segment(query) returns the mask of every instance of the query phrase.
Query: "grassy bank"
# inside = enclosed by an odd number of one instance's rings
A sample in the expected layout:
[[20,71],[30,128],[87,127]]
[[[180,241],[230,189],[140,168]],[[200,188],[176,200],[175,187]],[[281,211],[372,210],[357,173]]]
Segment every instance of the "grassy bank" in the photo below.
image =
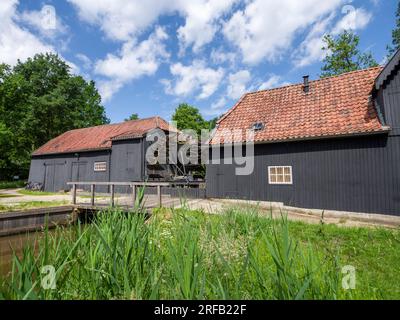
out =
[[18,193],[22,195],[35,196],[43,196],[56,195],[60,195],[60,193],[49,192],[39,191],[30,190],[22,189],[23,190],[18,190]]
[[0,190],[3,189],[12,189],[21,188],[25,187],[26,183],[26,181],[0,181]]
[[[45,237],[35,259],[32,248],[25,249],[22,259],[14,258],[12,274],[0,284],[2,298],[19,299],[235,299],[400,299],[399,287],[400,231],[342,228],[324,225],[318,226],[259,217],[257,210],[228,210],[224,215],[209,215],[199,212],[161,210],[149,220],[138,214],[123,215],[118,212],[107,212],[97,217],[94,223],[84,228],[78,226],[68,230],[62,230]],[[56,290],[44,290],[41,286],[44,275],[40,273],[43,265],[54,265],[56,272]],[[356,290],[346,290],[342,288],[342,266],[353,265],[356,270]]]
[[40,208],[56,207],[59,206],[69,205],[70,203],[71,202],[65,200],[63,201],[35,201],[23,202],[19,202],[15,204],[0,204],[0,214],[3,212],[8,212],[24,210]]

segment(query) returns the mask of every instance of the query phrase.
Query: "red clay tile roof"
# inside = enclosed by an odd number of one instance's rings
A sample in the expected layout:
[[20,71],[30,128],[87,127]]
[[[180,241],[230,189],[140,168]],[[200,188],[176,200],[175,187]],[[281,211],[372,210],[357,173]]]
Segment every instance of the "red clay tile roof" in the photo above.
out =
[[[257,122],[262,122],[265,126],[264,130],[256,131],[254,138],[255,142],[273,142],[361,134],[387,131],[388,127],[383,127],[380,122],[371,98],[374,82],[381,71],[381,67],[352,72],[333,77],[318,80],[310,82],[310,92],[306,94],[303,90],[303,84],[292,85],[279,88],[245,94],[238,103],[219,120],[217,129],[210,143],[215,145],[221,139],[222,144],[224,141],[223,129],[239,129],[243,132],[251,128]],[[225,143],[231,142],[229,138],[225,138]]]
[[167,131],[171,129],[166,121],[158,117],[152,117],[152,118],[128,121],[122,123],[106,125],[73,130],[67,132],[53,139],[41,147],[32,154],[35,156],[40,155],[62,153],[69,153],[95,150],[110,149],[113,139],[122,139],[142,137],[148,132],[157,128]]

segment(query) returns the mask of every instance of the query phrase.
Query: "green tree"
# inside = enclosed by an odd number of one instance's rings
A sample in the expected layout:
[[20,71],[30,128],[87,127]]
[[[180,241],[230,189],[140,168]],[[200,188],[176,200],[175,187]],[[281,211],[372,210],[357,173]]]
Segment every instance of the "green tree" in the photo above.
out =
[[39,54],[23,62],[19,61],[14,68],[0,64],[0,135],[7,138],[8,143],[6,152],[1,154],[0,165],[0,177],[10,177],[14,175],[26,176],[29,168],[31,153],[46,142],[68,130],[108,123],[104,108],[101,104],[101,99],[94,82],[88,82],[80,76],[71,75],[69,66],[56,54]]
[[215,129],[216,126],[218,121],[220,118],[221,117],[216,117],[214,118],[209,121],[208,122],[210,131],[211,130]]
[[138,120],[139,118],[138,114],[137,113],[133,113],[130,117],[126,118],[125,121]]
[[178,129],[182,130],[186,129],[190,129],[196,131],[196,133],[200,135],[202,129],[209,129],[209,124],[203,117],[197,108],[185,103],[181,103],[176,109],[171,119],[176,122]]
[[360,40],[359,36],[349,31],[344,31],[344,32],[335,37],[327,34],[324,38],[325,45],[322,49],[328,53],[324,61],[324,65],[322,68],[321,78],[338,75],[348,72],[376,66],[378,65],[370,52],[362,53],[358,49]]
[[391,45],[387,47],[389,55],[390,56],[392,56],[400,47],[400,3],[399,1],[398,6],[396,13],[396,26],[394,30],[392,32],[392,45]]

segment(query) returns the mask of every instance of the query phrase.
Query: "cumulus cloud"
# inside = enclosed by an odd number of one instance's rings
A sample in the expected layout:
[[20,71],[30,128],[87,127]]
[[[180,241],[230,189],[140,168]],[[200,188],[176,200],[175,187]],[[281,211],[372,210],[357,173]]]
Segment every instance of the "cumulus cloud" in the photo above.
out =
[[43,36],[49,38],[54,38],[58,36],[63,35],[68,31],[68,27],[64,24],[61,18],[57,13],[54,7],[50,6],[43,6],[42,10],[25,11],[21,13],[19,17],[19,21],[30,26],[40,33]]
[[178,14],[185,19],[185,23],[177,29],[177,34],[182,50],[192,45],[194,51],[197,51],[203,46],[213,40],[215,34],[219,27],[218,20],[221,16],[227,12],[237,0],[225,0],[221,1],[205,0],[191,0],[193,1],[181,0],[174,1],[166,0],[115,0],[111,1],[107,0],[67,0],[77,8],[80,18],[85,21],[100,27],[107,37],[114,40],[123,41],[128,41],[137,36],[150,27],[162,15]]
[[102,82],[101,91],[104,96],[105,100],[107,100],[124,85],[129,82],[140,77],[152,75],[157,71],[162,60],[170,57],[166,51],[164,42],[168,37],[164,29],[160,27],[156,27],[154,32],[145,40],[139,43],[134,40],[126,42],[123,46],[118,55],[108,54],[104,60],[97,61],[94,68],[96,74],[108,78],[108,81]]
[[1,0],[0,5],[0,62],[6,63],[12,65],[16,64],[19,58],[22,61],[38,53],[45,52],[55,52],[54,48],[50,45],[43,42],[36,36],[32,33],[18,25],[17,21],[20,20],[20,14],[17,10],[19,0]]
[[[77,10],[80,18],[84,21],[100,28],[109,39],[123,43],[120,52],[116,54],[108,54],[106,58],[97,62],[95,66],[95,73],[110,79],[102,82],[103,94],[108,99],[125,84],[144,75],[151,75],[156,72],[163,58],[168,56],[162,41],[167,38],[165,30],[160,29],[147,41],[137,45],[137,38],[151,27],[163,15],[177,14],[184,18],[184,23],[176,29],[176,33],[179,43],[181,55],[187,48],[192,47],[196,53],[205,45],[211,42],[220,27],[219,18],[228,11],[237,0],[214,1],[210,0],[195,0],[191,1],[181,0],[174,1],[164,0],[116,0],[112,1],[104,0],[68,0]],[[200,89],[199,99],[203,99],[211,95],[215,90],[222,76],[221,69],[215,70],[208,68],[201,62],[197,61],[191,66],[185,66],[178,64],[171,65],[171,72],[179,78],[173,83],[167,79],[162,81],[167,91],[177,95],[183,95]],[[199,72],[195,77],[186,73],[191,69]],[[183,88],[186,83],[189,88]]]
[[235,73],[229,75],[229,83],[227,89],[227,95],[230,99],[234,99],[234,100],[238,99],[245,93],[247,89],[247,85],[251,79],[250,71],[246,70],[242,70]]
[[349,30],[356,31],[365,28],[372,19],[372,14],[364,9],[362,8],[356,8],[352,6],[343,6],[342,11],[343,17],[335,22],[334,18],[336,17],[334,13],[322,20],[314,24],[314,25],[304,41],[301,44],[298,49],[294,52],[293,56],[294,62],[297,67],[304,67],[309,65],[318,61],[322,61],[327,54],[321,49],[324,46],[323,37],[327,34],[337,35],[345,30]]
[[283,80],[281,76],[276,75],[272,74],[267,81],[263,82],[260,86],[259,84],[258,90],[264,90],[276,88],[288,85],[291,83]]
[[100,27],[107,37],[113,40],[124,41],[128,41],[135,37],[141,32],[145,30],[155,22],[161,13],[168,13],[170,10],[168,5],[169,1],[165,0],[148,0],[144,1],[118,0],[108,1],[110,0],[67,0],[77,8],[79,16],[82,20],[89,23]]
[[365,28],[372,19],[372,13],[369,12],[362,8],[355,8],[352,6],[344,6],[342,13],[346,14],[339,20],[335,26],[332,31],[333,34],[338,34],[345,30],[351,30],[356,31]]
[[228,52],[223,50],[223,48],[219,48],[217,49],[213,48],[210,55],[211,61],[216,64],[221,64],[228,63],[232,65],[235,63],[236,58],[236,54],[232,52]]
[[278,59],[282,53],[290,47],[296,34],[338,8],[345,0],[338,0],[325,1],[315,0],[283,0],[279,1],[271,0],[255,0],[247,4],[245,8],[234,13],[232,17],[225,23],[223,31],[226,38],[241,51],[243,58],[243,62],[250,64],[257,64],[263,61],[274,61]]
[[182,0],[184,1],[178,1],[178,9],[186,18],[185,25],[178,28],[178,35],[181,45],[181,49],[185,49],[190,46],[193,46],[193,50],[196,52],[206,44],[210,43],[213,39],[215,34],[219,28],[218,18],[228,11],[237,0],[225,0],[221,1],[205,0],[196,0],[188,1]]
[[91,59],[89,57],[82,53],[77,53],[75,56],[81,63],[84,69],[87,70],[91,69],[93,65],[93,63]]
[[180,63],[173,64],[170,68],[170,72],[174,76],[174,80],[163,79],[161,82],[165,87],[165,92],[168,94],[183,97],[185,97],[191,94],[196,94],[198,99],[205,99],[211,96],[217,89],[224,75],[224,71],[222,68],[214,69],[207,67],[205,62],[201,60],[196,60],[190,65],[184,65]]
[[121,81],[117,80],[108,80],[104,81],[105,80],[97,82],[99,92],[101,96],[103,101],[106,102],[110,101],[115,93],[119,91],[123,86],[124,85]]

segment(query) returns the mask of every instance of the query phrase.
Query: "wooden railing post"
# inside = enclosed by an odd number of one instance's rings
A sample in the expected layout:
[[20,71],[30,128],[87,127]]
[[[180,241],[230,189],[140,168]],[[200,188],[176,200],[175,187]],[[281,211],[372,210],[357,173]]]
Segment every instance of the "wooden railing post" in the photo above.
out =
[[115,189],[113,183],[110,187],[111,193],[111,207],[114,207],[115,205],[115,192],[114,194]]
[[158,207],[161,208],[162,206],[162,198],[161,191],[161,187],[159,184],[157,187],[157,191]]
[[76,184],[73,184],[72,191],[72,201],[73,205],[76,205]]
[[132,185],[132,192],[133,206],[135,209],[136,203],[136,185]]
[[95,184],[92,184],[91,187],[91,206],[94,207],[95,203]]

